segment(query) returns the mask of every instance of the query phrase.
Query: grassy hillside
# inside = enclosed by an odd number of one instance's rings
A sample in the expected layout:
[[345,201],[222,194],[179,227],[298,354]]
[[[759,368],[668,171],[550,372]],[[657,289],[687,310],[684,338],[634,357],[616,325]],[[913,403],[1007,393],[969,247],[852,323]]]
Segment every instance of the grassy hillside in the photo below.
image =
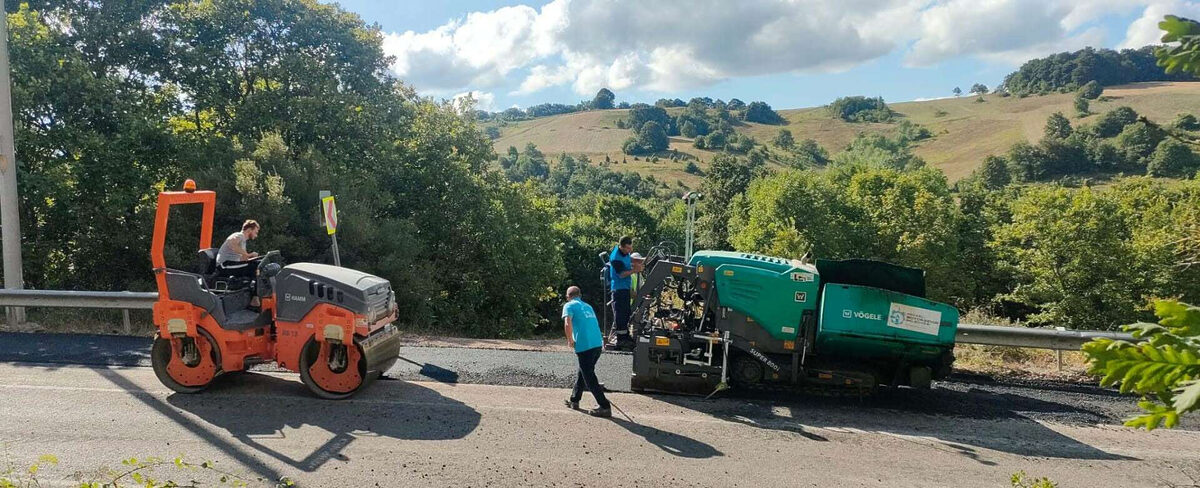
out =
[[[917,145],[913,151],[954,180],[967,176],[987,155],[1003,153],[1014,143],[1024,139],[1035,141],[1041,138],[1046,118],[1058,110],[1069,116],[1073,125],[1088,124],[1096,115],[1081,119],[1074,115],[1073,94],[1053,94],[1023,98],[986,95],[982,104],[973,96],[927,101],[898,103],[889,105],[905,119],[929,128],[934,137]],[[548,156],[566,153],[587,155],[595,161],[602,161],[607,156],[618,163],[614,168],[632,170],[668,181],[679,180],[694,185],[700,179],[683,171],[684,162],[660,159],[656,164],[621,154],[621,143],[633,133],[617,127],[617,121],[627,115],[627,109],[568,114],[512,123],[501,128],[501,137],[495,141],[496,151],[503,152],[510,146],[521,148],[531,141]],[[1181,111],[1200,115],[1200,83],[1140,83],[1107,88],[1103,94],[1111,100],[1091,102],[1091,112],[1098,114],[1126,104],[1155,122],[1170,123]],[[768,143],[781,128],[789,128],[797,140],[808,138],[816,140],[832,154],[841,150],[860,132],[895,133],[897,124],[852,124],[831,118],[822,107],[778,111],[789,123],[775,126],[750,123],[737,127],[738,131],[748,132],[762,143]],[[673,137],[670,148],[699,159],[701,168],[717,153],[694,149],[689,138]],[[668,109],[673,115],[682,109]]]

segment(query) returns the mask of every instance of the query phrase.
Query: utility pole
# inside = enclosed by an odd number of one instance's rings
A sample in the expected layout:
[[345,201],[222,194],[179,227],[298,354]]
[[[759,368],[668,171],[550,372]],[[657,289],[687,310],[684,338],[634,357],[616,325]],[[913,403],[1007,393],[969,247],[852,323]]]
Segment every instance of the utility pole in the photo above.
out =
[[[15,154],[10,72],[7,36],[7,18],[0,22],[0,238],[2,245],[4,289],[23,289],[23,280],[19,215],[19,200],[17,180],[17,166]],[[14,325],[24,322],[24,309],[19,307],[9,307],[6,312],[7,324]]]
[[684,259],[690,261],[693,252],[695,241],[695,229],[696,207],[698,201],[703,199],[703,194],[698,192],[689,191],[681,198],[685,201],[687,210],[687,217],[685,233],[685,252]]

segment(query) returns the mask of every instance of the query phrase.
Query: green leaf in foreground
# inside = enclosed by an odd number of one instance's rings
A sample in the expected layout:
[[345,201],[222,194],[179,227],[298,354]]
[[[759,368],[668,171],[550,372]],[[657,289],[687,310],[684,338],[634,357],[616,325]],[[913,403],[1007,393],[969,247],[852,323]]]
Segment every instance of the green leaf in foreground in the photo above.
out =
[[1104,387],[1118,385],[1122,393],[1139,393],[1143,399],[1137,404],[1145,413],[1126,420],[1125,425],[1151,430],[1160,426],[1171,428],[1178,424],[1180,416],[1196,410],[1200,404],[1200,308],[1172,300],[1160,300],[1154,305],[1160,324],[1134,324],[1123,327],[1125,331],[1132,333],[1138,342],[1134,343],[1103,338],[1094,340],[1083,345],[1082,350],[1090,362],[1089,373],[1101,376],[1101,383]]

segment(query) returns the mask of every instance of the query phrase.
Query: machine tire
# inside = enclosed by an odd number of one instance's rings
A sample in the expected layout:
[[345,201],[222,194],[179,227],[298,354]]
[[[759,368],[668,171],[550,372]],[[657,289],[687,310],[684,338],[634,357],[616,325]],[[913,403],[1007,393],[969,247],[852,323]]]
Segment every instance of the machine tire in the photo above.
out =
[[301,350],[299,369],[302,381],[314,395],[322,399],[339,400],[348,398],[362,390],[369,380],[366,369],[367,365],[366,358],[356,338],[351,345],[357,353],[358,359],[353,365],[347,365],[346,368],[356,368],[358,373],[358,384],[347,391],[338,391],[327,389],[318,384],[313,374],[313,367],[321,356],[321,350],[324,343],[316,341],[315,337],[310,337]]
[[208,342],[210,349],[210,359],[215,366],[216,371],[208,381],[201,385],[184,385],[173,378],[168,370],[173,353],[171,340],[162,338],[159,333],[155,333],[151,353],[151,363],[156,376],[164,385],[176,392],[186,394],[193,394],[201,392],[208,388],[216,378],[221,375],[220,362],[220,350],[212,336],[202,328],[197,328],[200,338]]
[[909,385],[913,388],[924,389],[928,389],[931,387],[932,377],[932,372],[931,368],[924,366],[914,366],[909,369]]
[[731,382],[737,385],[750,386],[760,383],[763,379],[766,371],[764,365],[756,359],[744,354],[737,354],[733,359],[731,366],[731,373],[730,378]]

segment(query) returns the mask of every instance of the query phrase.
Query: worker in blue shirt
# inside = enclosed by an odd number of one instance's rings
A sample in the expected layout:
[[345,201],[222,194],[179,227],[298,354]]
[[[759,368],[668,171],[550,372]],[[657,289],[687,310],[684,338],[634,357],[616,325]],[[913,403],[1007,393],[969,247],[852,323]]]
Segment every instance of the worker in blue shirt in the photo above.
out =
[[623,235],[610,254],[609,259],[609,278],[611,293],[611,300],[614,319],[613,331],[615,336],[610,344],[611,349],[627,350],[633,348],[634,342],[630,336],[629,323],[631,311],[631,294],[632,282],[631,275],[641,270],[635,269],[631,258],[632,248],[632,237]]
[[599,407],[589,411],[590,415],[598,417],[611,417],[611,405],[605,397],[603,389],[595,374],[595,366],[602,353],[603,340],[601,331],[593,308],[581,299],[581,289],[576,286],[570,286],[566,293],[568,301],[563,307],[562,316],[564,323],[564,331],[568,345],[575,351],[578,361],[578,372],[571,396],[565,403],[571,409],[578,410],[584,387],[591,391]]

